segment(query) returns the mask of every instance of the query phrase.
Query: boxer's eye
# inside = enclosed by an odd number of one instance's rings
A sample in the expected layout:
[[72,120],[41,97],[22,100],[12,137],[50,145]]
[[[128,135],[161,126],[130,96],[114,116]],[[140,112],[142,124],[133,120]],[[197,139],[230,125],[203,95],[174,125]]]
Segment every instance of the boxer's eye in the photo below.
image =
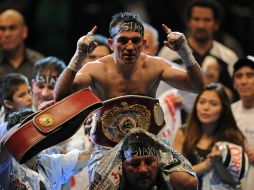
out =
[[141,42],[143,40],[139,37],[128,38],[126,37],[119,37],[117,41],[117,42],[122,44],[123,45],[127,44],[130,40],[132,40],[130,41],[134,44],[137,44]]

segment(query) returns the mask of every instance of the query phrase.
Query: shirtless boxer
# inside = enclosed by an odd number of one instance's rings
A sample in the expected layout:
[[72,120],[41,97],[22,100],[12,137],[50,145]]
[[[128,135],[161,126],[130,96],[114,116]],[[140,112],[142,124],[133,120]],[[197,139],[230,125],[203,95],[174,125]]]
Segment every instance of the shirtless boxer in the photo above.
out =
[[[113,16],[109,27],[110,37],[108,43],[114,53],[92,62],[87,63],[81,67],[83,61],[95,48],[97,44],[93,41],[93,34],[95,34],[97,27],[95,26],[87,35],[80,38],[77,43],[77,49],[68,66],[63,72],[56,83],[54,91],[55,100],[58,101],[75,91],[89,87],[103,100],[125,95],[142,95],[154,97],[159,83],[162,80],[174,87],[191,92],[198,93],[204,89],[204,79],[200,68],[192,55],[185,38],[183,34],[176,32],[172,32],[166,25],[162,25],[167,35],[168,40],[164,42],[165,45],[174,50],[179,54],[186,66],[186,71],[180,70],[172,67],[171,63],[161,58],[147,55],[141,52],[145,48],[146,41],[144,38],[144,28],[142,22],[138,16],[128,12],[120,13]],[[92,155],[91,162],[96,161],[100,161],[96,156]],[[102,147],[97,146],[99,152],[103,155]],[[93,167],[93,170],[97,171],[97,167]],[[175,172],[180,175],[183,172]],[[89,169],[90,173],[93,171]],[[191,178],[191,175],[187,175]]]
[[164,23],[162,26],[167,35],[167,41],[164,41],[164,44],[171,49],[175,50],[180,56],[186,67],[186,71],[180,70],[173,67],[170,62],[158,57],[147,55],[141,52],[145,46],[146,42],[144,38],[144,28],[142,22],[138,16],[132,13],[125,12],[113,15],[109,28],[110,36],[108,43],[114,53],[92,62],[87,63],[81,68],[82,61],[94,50],[97,44],[93,40],[93,34],[95,34],[97,27],[95,26],[87,35],[80,38],[77,43],[77,49],[68,66],[62,73],[57,82],[54,90],[55,100],[59,100],[80,89],[89,87],[103,100],[123,95],[136,94],[154,97],[159,83],[162,80],[174,87],[191,92],[198,93],[204,89],[204,79],[200,68],[187,45],[185,37],[182,33],[176,32],[172,32]]

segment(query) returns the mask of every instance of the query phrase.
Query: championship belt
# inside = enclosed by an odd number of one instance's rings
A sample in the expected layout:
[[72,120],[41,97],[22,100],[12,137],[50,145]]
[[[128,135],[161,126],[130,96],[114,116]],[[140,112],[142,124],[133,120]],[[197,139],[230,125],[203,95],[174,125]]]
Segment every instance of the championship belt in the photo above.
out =
[[25,119],[21,125],[17,128],[11,129],[5,136],[4,146],[7,148],[10,153],[18,162],[22,164],[28,160],[33,156],[45,149],[57,144],[71,137],[80,127],[86,117],[92,112],[98,108],[102,106],[102,102],[93,92],[88,89],[84,89],[79,91],[68,96],[62,100],[44,110],[36,113],[32,115]]
[[113,147],[128,133],[131,128],[143,128],[151,133],[156,134],[161,130],[165,123],[163,111],[159,103],[158,99],[153,98],[145,96],[130,95],[126,95],[111,99],[103,102],[103,107],[97,109],[93,115],[93,120],[91,129],[90,134],[91,140],[95,143],[100,145],[105,146]]

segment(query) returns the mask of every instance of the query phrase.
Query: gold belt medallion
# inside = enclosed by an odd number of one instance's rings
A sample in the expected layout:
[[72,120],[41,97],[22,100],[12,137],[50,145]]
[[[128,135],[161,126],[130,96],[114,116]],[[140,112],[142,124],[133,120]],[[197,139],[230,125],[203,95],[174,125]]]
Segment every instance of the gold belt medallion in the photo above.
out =
[[50,114],[42,114],[39,118],[39,123],[44,127],[49,127],[53,125],[54,123],[54,119],[52,115]]
[[104,112],[101,118],[102,126],[102,130],[105,136],[112,141],[117,142],[118,142],[123,138],[126,133],[128,133],[131,128],[138,127],[148,130],[150,125],[151,114],[147,107],[139,104],[129,105],[125,102],[124,102],[119,106],[115,106],[108,110]]

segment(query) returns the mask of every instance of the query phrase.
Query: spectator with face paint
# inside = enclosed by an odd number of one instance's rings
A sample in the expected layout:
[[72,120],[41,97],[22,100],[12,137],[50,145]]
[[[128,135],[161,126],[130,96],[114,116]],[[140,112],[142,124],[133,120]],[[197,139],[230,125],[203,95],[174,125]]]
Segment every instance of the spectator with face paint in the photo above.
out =
[[[33,70],[32,88],[33,98],[33,104],[34,110],[38,110],[39,109],[39,105],[43,103],[44,102],[50,101],[54,102],[53,92],[55,85],[56,82],[58,78],[61,73],[65,68],[66,67],[64,62],[58,58],[56,57],[50,56],[35,62]],[[58,153],[63,152],[65,152],[65,145],[58,145],[60,146],[55,146],[57,150]],[[53,152],[50,149],[52,148],[49,148],[49,152]]]
[[38,106],[43,102],[46,101],[53,100],[53,91],[57,80],[62,71],[65,69],[65,65],[63,61],[55,57],[50,56],[40,60],[35,63],[33,70],[32,88],[33,96],[33,105],[35,110],[38,110]]
[[[65,66],[64,62],[59,59],[55,57],[47,57],[45,58],[40,60],[36,62],[34,66],[33,73],[32,85],[33,99],[31,96],[31,107],[33,102],[33,104],[35,112],[38,108],[38,105],[42,103],[44,101],[52,100],[53,98],[53,91],[57,78],[63,70],[64,70]],[[59,153],[59,149],[58,147],[54,147],[46,150],[48,154]]]

